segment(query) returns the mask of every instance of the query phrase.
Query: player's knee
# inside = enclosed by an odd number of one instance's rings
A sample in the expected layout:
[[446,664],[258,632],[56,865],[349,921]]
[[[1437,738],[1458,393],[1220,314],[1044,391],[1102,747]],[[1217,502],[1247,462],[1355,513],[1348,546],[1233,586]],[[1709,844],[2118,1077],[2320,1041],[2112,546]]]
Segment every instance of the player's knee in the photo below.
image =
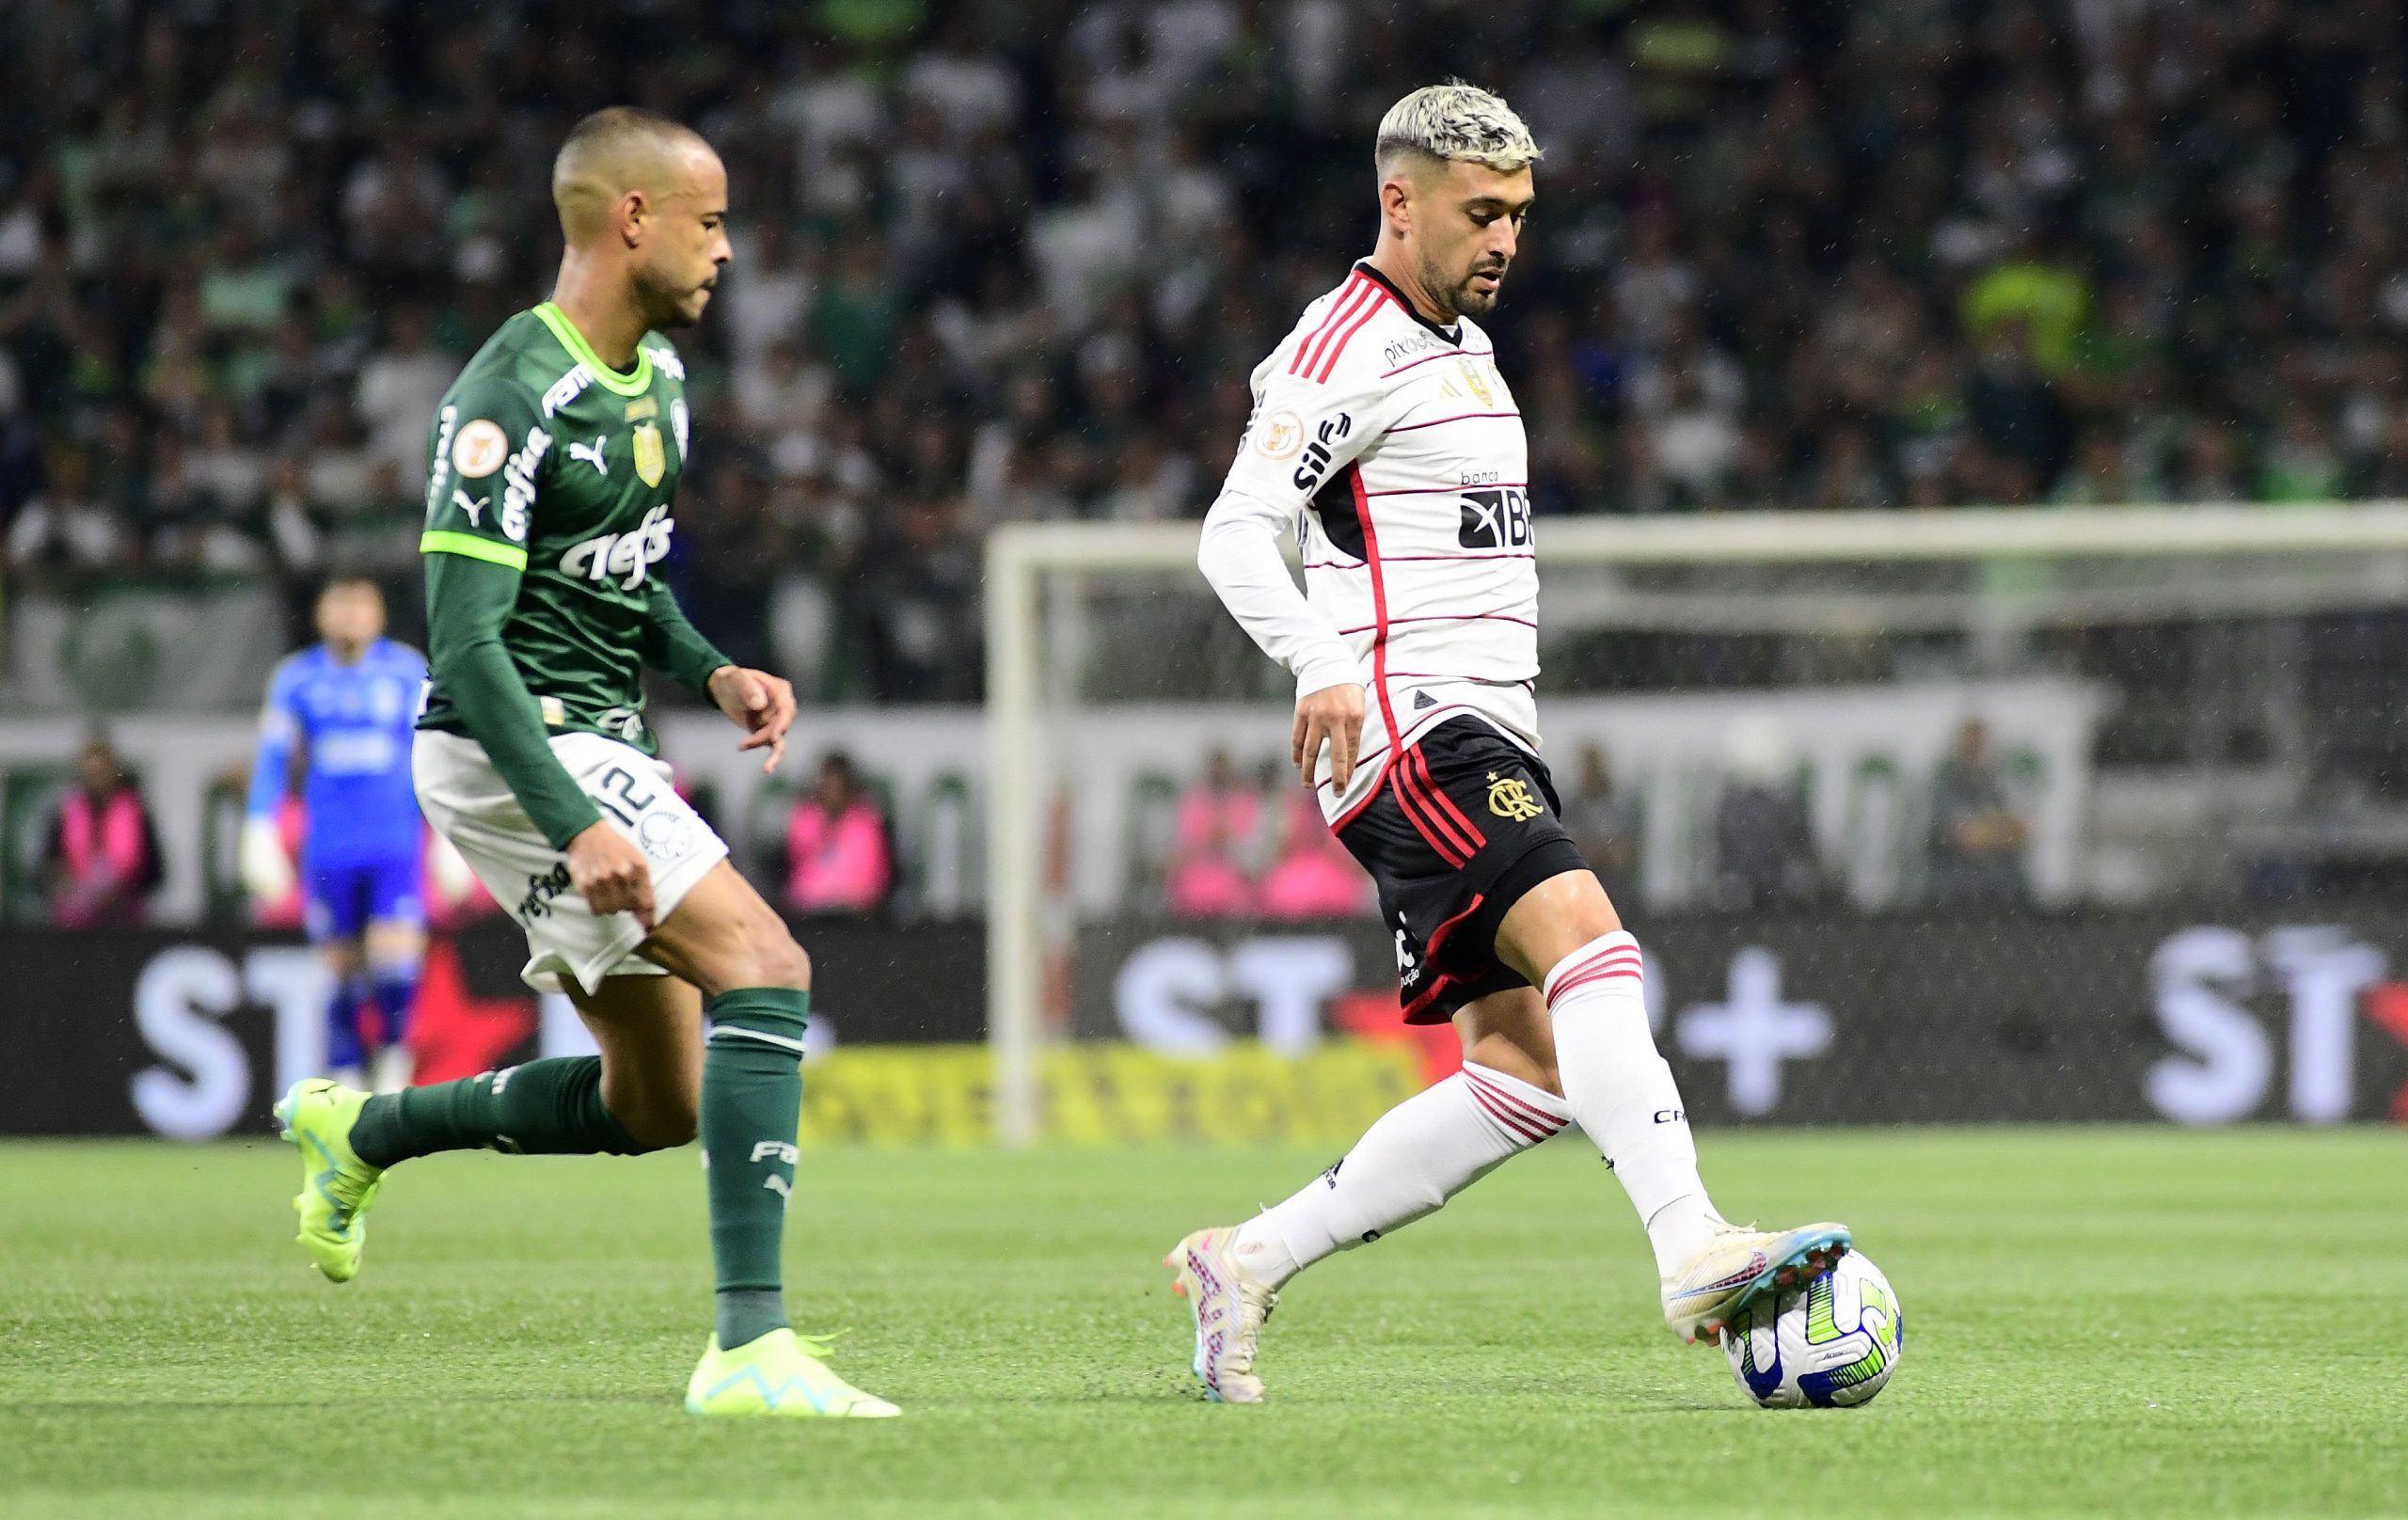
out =
[[808,956],[781,921],[772,916],[751,937],[750,952],[756,978],[752,985],[809,990],[812,965]]
[[610,1065],[608,1056],[600,1080],[603,1105],[632,1144],[632,1153],[640,1154],[682,1146],[696,1138],[699,1119],[699,1085],[663,1079],[658,1072],[637,1074],[625,1065]]
[[371,924],[364,940],[365,958],[372,969],[406,971],[418,969],[423,962],[425,952],[424,934],[412,926]]
[[698,1133],[698,1106],[692,1098],[659,1098],[636,1108],[630,1116],[622,1118],[620,1123],[643,1152],[675,1148],[692,1142]]

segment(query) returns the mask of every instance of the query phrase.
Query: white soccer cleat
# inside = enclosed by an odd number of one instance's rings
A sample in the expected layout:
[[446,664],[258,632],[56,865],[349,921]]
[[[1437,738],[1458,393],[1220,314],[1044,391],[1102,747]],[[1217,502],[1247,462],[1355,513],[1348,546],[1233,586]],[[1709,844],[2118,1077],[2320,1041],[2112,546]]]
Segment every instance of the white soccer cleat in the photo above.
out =
[[1851,1232],[1843,1225],[1824,1221],[1785,1230],[1763,1231],[1726,1224],[1677,1271],[1662,1279],[1662,1301],[1667,1323],[1688,1343],[1719,1344],[1723,1331],[1747,1306],[1765,1294],[1806,1283],[1829,1271],[1850,1249]]
[[1163,1261],[1177,1274],[1172,1291],[1187,1300],[1196,1324],[1196,1347],[1192,1369],[1212,1401],[1237,1403],[1263,1402],[1265,1389],[1253,1370],[1260,1331],[1278,1300],[1276,1291],[1245,1274],[1231,1251],[1236,1227],[1201,1229],[1185,1237]]

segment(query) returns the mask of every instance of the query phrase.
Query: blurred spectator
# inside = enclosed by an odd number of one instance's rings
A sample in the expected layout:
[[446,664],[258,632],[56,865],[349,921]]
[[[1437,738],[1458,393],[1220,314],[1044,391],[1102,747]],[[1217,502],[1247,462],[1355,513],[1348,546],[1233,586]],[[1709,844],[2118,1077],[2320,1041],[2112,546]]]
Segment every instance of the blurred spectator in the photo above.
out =
[[895,863],[889,823],[878,803],[861,784],[849,757],[839,750],[823,757],[812,793],[795,802],[786,830],[786,903],[800,913],[866,916],[883,908],[894,884]]
[[369,454],[378,462],[392,462],[401,472],[401,478],[412,490],[423,489],[427,471],[427,438],[430,420],[460,366],[457,359],[433,348],[422,311],[406,305],[392,313],[387,343],[361,366],[353,400],[356,420],[367,431]]
[[1242,781],[1226,751],[1216,750],[1210,756],[1204,776],[1180,797],[1177,809],[1172,853],[1164,878],[1166,905],[1173,915],[1187,918],[1241,917],[1252,912],[1256,905],[1253,864],[1263,818],[1263,800],[1259,791]]
[[[1544,513],[2147,499],[2288,501],[2408,490],[2397,345],[2408,326],[2408,260],[2400,252],[2408,23],[2372,7],[2337,51],[2329,5],[2259,6],[2226,22],[2159,5],[2039,0],[2028,6],[1460,5],[1449,0],[754,7],[707,0],[669,8],[698,44],[664,72],[630,38],[660,24],[649,0],[498,8],[490,25],[429,24],[414,7],[301,5],[289,19],[238,4],[148,8],[125,45],[0,48],[0,521],[10,570],[40,589],[107,575],[312,573],[328,558],[406,564],[433,398],[499,321],[547,289],[558,250],[541,166],[591,100],[633,98],[696,121],[722,150],[736,188],[739,250],[708,320],[676,338],[691,374],[693,447],[762,483],[774,532],[833,608],[831,639],[881,701],[975,697],[976,538],[997,521],[1181,518],[1204,506],[1245,422],[1247,371],[1367,244],[1361,167],[1370,123],[1438,55],[1513,96],[1545,143],[1541,204],[1496,327],[1499,363],[1531,421],[1532,499]],[[692,601],[759,599],[760,564],[718,554],[680,568]],[[524,87],[526,58],[575,59],[578,97]]]
[[1637,797],[1617,788],[1604,749],[1592,742],[1583,747],[1579,783],[1563,803],[1561,820],[1568,833],[1606,889],[1610,900],[1626,911],[1634,907],[1641,818]]
[[1315,793],[1297,784],[1281,787],[1286,799],[1279,815],[1279,848],[1259,885],[1259,914],[1273,920],[1350,917],[1366,912],[1373,904],[1373,884],[1364,869],[1334,833],[1323,817]]
[[43,856],[53,924],[64,928],[87,928],[141,924],[150,897],[162,880],[163,869],[153,819],[138,789],[104,736],[94,736],[78,755],[76,783],[61,800],[48,834]]
[[1716,899],[1721,907],[1757,910],[1811,904],[1823,895],[1825,882],[1805,798],[1785,737],[1766,724],[1746,724],[1734,736],[1726,778],[1715,815]]
[[1988,728],[1977,719],[1962,723],[1950,753],[1934,776],[1929,843],[1930,893],[1941,904],[1993,904],[2024,900],[2028,891],[2021,854],[2029,832],[2023,820],[2009,805],[2004,785],[1988,752]]

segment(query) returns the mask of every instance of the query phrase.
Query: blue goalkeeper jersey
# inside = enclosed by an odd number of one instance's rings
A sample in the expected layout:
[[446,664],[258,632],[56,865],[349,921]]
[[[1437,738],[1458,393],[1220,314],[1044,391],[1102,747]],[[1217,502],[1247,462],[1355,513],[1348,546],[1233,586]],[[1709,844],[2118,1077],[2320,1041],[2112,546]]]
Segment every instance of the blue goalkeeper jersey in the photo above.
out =
[[304,861],[316,868],[418,856],[421,823],[409,772],[414,718],[428,665],[419,653],[392,641],[378,640],[354,664],[342,665],[323,643],[296,653],[278,664],[269,687],[246,811],[254,817],[273,815],[286,792],[293,745],[304,745],[308,766],[302,793],[309,818]]

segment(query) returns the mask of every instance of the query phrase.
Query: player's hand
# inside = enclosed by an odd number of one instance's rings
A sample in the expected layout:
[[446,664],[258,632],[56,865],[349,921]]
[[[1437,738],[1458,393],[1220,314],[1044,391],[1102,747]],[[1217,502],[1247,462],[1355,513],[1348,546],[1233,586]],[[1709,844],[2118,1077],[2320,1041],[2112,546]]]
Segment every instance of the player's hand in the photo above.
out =
[[573,884],[596,916],[631,910],[647,932],[655,927],[655,909],[650,871],[645,856],[634,844],[603,821],[597,821],[572,839],[566,852]]
[[1341,794],[1352,781],[1365,720],[1365,688],[1348,681],[1308,693],[1298,700],[1291,736],[1291,761],[1296,765],[1307,787],[1314,786],[1317,765],[1325,741],[1331,749],[1333,784]]
[[797,705],[790,682],[764,672],[730,665],[715,671],[708,681],[710,694],[722,712],[749,733],[738,746],[739,752],[764,748],[768,750],[763,768],[764,773],[773,772],[783,757],[786,735],[796,716]]
[[240,836],[238,863],[240,879],[252,900],[264,904],[279,902],[293,890],[296,875],[272,818],[253,817],[246,820]]

